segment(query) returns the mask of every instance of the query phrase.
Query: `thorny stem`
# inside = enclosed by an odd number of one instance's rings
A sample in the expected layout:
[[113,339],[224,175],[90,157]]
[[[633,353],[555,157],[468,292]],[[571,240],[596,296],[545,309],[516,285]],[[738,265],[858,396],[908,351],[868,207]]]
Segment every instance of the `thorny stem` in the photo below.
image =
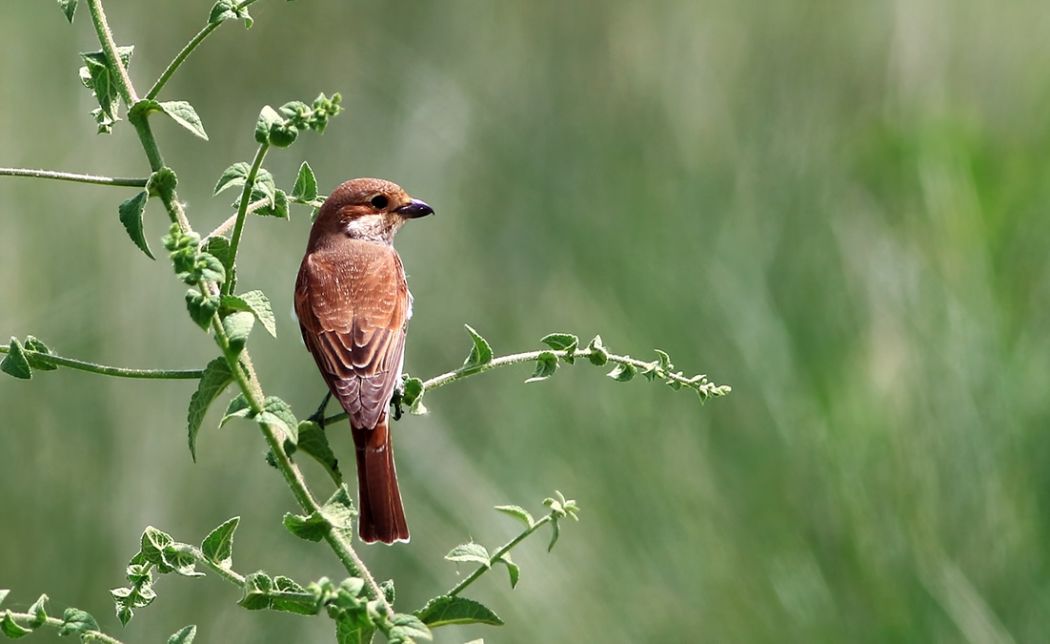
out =
[[[108,376],[136,379],[201,379],[204,370],[133,369],[99,364],[61,356],[51,353],[44,353],[22,348],[25,355],[38,361]],[[5,354],[9,352],[9,347],[0,345],[0,354]]]
[[[508,355],[495,358],[489,362],[479,366],[468,368],[461,368],[435,376],[423,382],[423,391],[427,392],[463,379],[499,368],[511,365],[531,362],[537,360],[542,353],[553,353],[560,361],[569,354],[569,350],[555,350],[545,349]],[[687,377],[679,373],[667,373],[666,378],[680,383],[684,386],[694,387],[698,385],[709,395],[714,396],[723,395],[731,390],[726,386],[707,382],[704,376]],[[627,364],[640,369],[647,369],[652,366],[652,362],[648,362],[627,356],[607,353],[608,363]],[[596,352],[589,349],[576,349],[571,355],[578,360],[586,360]],[[346,419],[349,415],[344,412],[325,418],[324,423],[326,425]]]
[[[246,177],[230,243],[229,265],[235,265],[237,254],[252,191],[258,172],[269,148],[269,143],[262,143],[259,147]],[[224,293],[228,294],[233,280],[227,280],[223,288]]]
[[508,553],[518,544],[542,526],[552,521],[554,513],[552,512],[538,520],[531,526],[492,553],[489,559],[488,565],[481,565],[469,575],[445,594],[453,597],[460,593],[485,573],[498,563],[500,559]]
[[[250,357],[246,349],[237,354],[233,351],[217,314],[211,321],[216,341],[222,351],[239,387],[253,412],[261,413],[264,403],[264,395],[252,370]],[[279,429],[269,424],[260,424],[278,466],[297,501],[308,514],[319,510],[319,505],[308,489],[300,471],[283,448],[283,437]],[[331,526],[325,538],[350,575],[365,579],[368,596],[376,601],[388,615],[393,615],[393,610],[373,577],[357,555],[348,539],[342,532]],[[128,104],[133,106],[138,100],[126,70],[117,54],[112,35],[102,10],[101,0],[87,0],[100,42],[118,76],[121,92]],[[148,116],[134,119],[135,127],[154,173],[164,167],[163,160],[149,125]],[[184,233],[192,232],[191,227],[174,190],[160,195],[173,222],[177,222]],[[261,157],[266,152],[262,149],[257,156]]]
[[[122,644],[121,640],[119,640],[97,630],[89,630],[78,634],[83,641],[92,641],[101,642],[105,644]],[[35,627],[31,626],[37,616],[27,613],[22,613],[9,611],[9,614],[16,624],[27,629],[33,630]],[[63,619],[48,616],[42,624],[56,629],[60,629],[66,624]]]
[[16,168],[0,168],[0,176],[15,176],[61,180],[89,184],[134,187],[145,187],[148,179],[140,178],[127,178],[111,177],[54,171],[38,169]]

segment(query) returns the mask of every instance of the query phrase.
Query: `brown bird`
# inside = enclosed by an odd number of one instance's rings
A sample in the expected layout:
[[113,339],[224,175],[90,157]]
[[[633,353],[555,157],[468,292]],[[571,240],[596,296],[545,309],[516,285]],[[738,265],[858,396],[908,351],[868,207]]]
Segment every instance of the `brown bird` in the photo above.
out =
[[311,230],[307,249],[299,270],[294,300],[303,338],[331,392],[347,412],[356,449],[359,492],[359,535],[364,542],[381,541],[387,543],[410,539],[397,482],[387,412],[393,393],[401,379],[406,333],[412,303],[401,259],[392,244],[396,232],[408,220],[432,214],[434,209],[422,201],[413,199],[398,185],[381,179],[359,178],[345,182],[335,189],[323,204]]

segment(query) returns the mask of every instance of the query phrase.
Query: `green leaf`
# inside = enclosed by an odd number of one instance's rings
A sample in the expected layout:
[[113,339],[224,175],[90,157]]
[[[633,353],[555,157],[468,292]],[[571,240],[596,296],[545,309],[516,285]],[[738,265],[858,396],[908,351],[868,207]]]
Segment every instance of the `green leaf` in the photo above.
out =
[[162,573],[171,572],[171,568],[164,559],[163,551],[174,543],[174,539],[170,535],[151,526],[147,526],[142,535],[140,540],[141,544],[140,553],[145,562],[154,563]]
[[260,144],[270,144],[271,129],[282,124],[283,120],[279,114],[271,106],[267,105],[262,108],[257,121],[255,135],[255,140]]
[[203,250],[218,259],[223,265],[227,274],[232,273],[232,256],[230,250],[230,244],[227,238],[221,236],[208,237],[203,246]]
[[9,595],[10,591],[9,589],[0,589],[0,603],[1,605],[8,595]]
[[[99,108],[92,111],[98,125],[98,133],[109,133],[112,129],[112,125],[119,120],[118,113],[120,98],[115,70],[111,69],[106,54],[102,51],[81,53],[81,57],[85,64],[80,70],[80,77],[83,84],[94,93],[99,103]],[[134,47],[117,47],[118,55],[126,69],[129,64]]]
[[46,604],[49,598],[46,594],[42,594],[29,608],[26,612],[33,616],[29,622],[31,629],[35,629],[44,624],[47,618],[46,608]]
[[337,644],[371,644],[376,629],[368,619],[367,615],[364,611],[354,612],[347,611],[339,613],[335,618],[336,626]]
[[562,350],[566,351],[565,360],[571,364],[575,361],[573,355],[579,344],[579,338],[573,334],[561,333],[551,333],[540,340],[554,350]]
[[655,352],[658,356],[659,367],[666,373],[669,373],[674,370],[674,365],[671,363],[669,355],[665,352],[659,349],[654,349]]
[[480,624],[485,624],[498,626],[504,623],[493,611],[476,601],[458,596],[443,595],[431,599],[423,608],[416,612],[417,617],[425,624],[432,628],[449,625]]
[[219,0],[212,8],[209,17],[209,24],[218,24],[226,20],[237,19],[243,19],[245,24],[246,29],[250,29],[253,23],[246,7],[240,7],[236,0]]
[[265,573],[261,571],[257,571],[247,576],[245,580],[244,593],[238,604],[250,610],[256,610],[265,609],[270,607],[270,594],[274,588],[273,580]]
[[406,614],[395,614],[391,620],[392,626],[387,634],[389,644],[399,644],[411,642],[418,639],[427,640],[432,640],[432,636],[426,625],[418,618],[414,615]]
[[202,542],[201,550],[205,557],[210,561],[223,568],[230,568],[232,564],[232,551],[235,532],[239,524],[240,517],[236,516],[223,523],[210,532]]
[[4,616],[0,623],[0,630],[7,638],[14,639],[20,638],[32,632],[32,631],[18,624],[14,619],[10,610],[4,611]]
[[221,284],[225,281],[225,268],[220,260],[206,252],[200,252],[196,258],[196,267],[201,279],[214,282]]
[[214,188],[213,195],[217,195],[229,188],[243,186],[245,182],[251,166],[245,162],[237,162],[226,168]]
[[233,311],[244,311],[252,313],[270,335],[276,338],[276,320],[270,302],[265,294],[259,290],[254,290],[238,295],[226,295],[221,297],[221,306],[225,309]]
[[296,536],[305,540],[317,542],[321,541],[327,533],[329,526],[326,520],[319,514],[315,512],[308,515],[302,515],[286,513],[283,518],[283,524],[287,530]]
[[60,8],[63,12],[70,24],[72,24],[74,19],[75,14],[79,0],[57,0]]
[[317,181],[314,173],[308,163],[304,161],[301,165],[290,195],[295,199],[309,202],[314,200],[318,196],[317,189]]
[[518,582],[520,575],[520,569],[517,564],[512,561],[508,553],[498,558],[497,562],[502,563],[507,567],[510,581],[511,589],[515,588]]
[[608,373],[607,376],[619,382],[626,382],[632,380],[637,373],[637,368],[628,363],[622,363],[616,365],[613,370]]
[[295,581],[285,576],[276,576],[274,580],[275,590],[270,595],[272,609],[280,611],[304,615],[314,615],[320,610],[322,597],[319,593],[308,591]]
[[325,432],[314,421],[300,421],[298,428],[298,438],[297,445],[298,449],[311,456],[321,464],[332,479],[338,484],[342,482],[342,476],[338,466],[338,461],[330,446]]
[[211,296],[203,296],[197,289],[189,289],[185,296],[188,311],[192,320],[204,330],[208,329],[210,325],[212,317],[219,307],[219,298]]
[[543,351],[538,356],[535,370],[532,376],[525,381],[526,384],[545,380],[555,373],[558,367],[558,360],[556,355],[550,351]]
[[321,513],[330,524],[337,529],[348,531],[352,531],[352,521],[358,514],[346,485],[342,483],[321,508]]
[[47,371],[56,370],[58,366],[43,356],[52,355],[52,351],[48,346],[38,339],[29,334],[25,339],[23,347],[25,351],[34,352],[36,355],[25,353],[27,361],[32,369]]
[[552,528],[551,539],[548,546],[548,552],[550,552],[556,543],[560,535],[560,530],[558,517],[554,516],[550,522],[551,528]]
[[222,325],[229,342],[230,347],[234,353],[238,353],[242,350],[253,327],[255,320],[255,316],[249,312],[237,311],[223,318]]
[[263,411],[256,417],[257,422],[272,425],[276,425],[282,429],[293,444],[297,442],[298,436],[298,423],[290,406],[278,396],[266,396],[264,403]]
[[392,605],[395,601],[396,597],[396,591],[394,581],[393,579],[389,579],[380,583],[379,586],[387,602]]
[[473,542],[461,544],[452,549],[445,557],[446,560],[458,562],[475,562],[490,568],[490,557],[487,549],[483,546]]
[[473,345],[471,350],[463,364],[462,369],[471,369],[479,367],[491,361],[493,357],[493,352],[488,342],[481,336],[469,325],[464,325],[472,340]]
[[15,337],[12,337],[9,346],[8,352],[0,363],[0,370],[16,378],[23,379],[31,379],[32,375],[31,367],[21,344]]
[[169,101],[157,103],[159,110],[167,115],[180,125],[202,140],[208,140],[208,137],[203,127],[201,120],[192,105],[185,101]]
[[176,173],[169,167],[165,166],[152,173],[148,179],[146,189],[151,196],[158,196],[165,199],[171,198],[178,184],[178,179]]
[[144,235],[143,226],[143,214],[146,202],[149,196],[146,191],[142,191],[133,197],[121,203],[118,208],[119,218],[133,243],[149,257],[155,259],[153,254]]
[[604,366],[608,361],[608,353],[603,344],[600,335],[596,335],[590,342],[586,348],[589,352],[588,359],[591,363],[597,366]]
[[169,637],[166,644],[192,644],[196,634],[196,625],[189,625],[184,627]]
[[210,405],[234,379],[225,359],[221,357],[214,359],[207,365],[195,391],[191,397],[188,410],[187,417],[189,447],[193,460],[196,460],[195,446],[196,438],[206,412]]
[[243,394],[237,394],[229,403],[220,422],[219,427],[223,426],[230,420],[234,418],[248,418],[251,414],[251,410],[249,405]]
[[204,576],[204,573],[197,571],[195,567],[198,560],[190,550],[191,548],[188,544],[174,543],[162,549],[161,555],[165,565],[173,571],[180,575],[190,577]]
[[532,516],[528,511],[521,507],[516,505],[502,505],[494,507],[496,510],[523,522],[526,528],[532,528],[535,522]]
[[96,620],[88,612],[75,608],[66,608],[63,614],[63,622],[59,629],[59,636],[65,636],[76,634],[83,634],[90,631],[99,631],[99,627]]

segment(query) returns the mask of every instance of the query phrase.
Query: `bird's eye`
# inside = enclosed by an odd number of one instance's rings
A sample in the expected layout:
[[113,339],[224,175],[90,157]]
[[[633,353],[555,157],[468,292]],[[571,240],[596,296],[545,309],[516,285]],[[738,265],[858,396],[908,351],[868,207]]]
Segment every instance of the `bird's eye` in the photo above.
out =
[[386,208],[389,202],[387,196],[380,194],[374,196],[370,199],[370,203],[374,208],[378,209],[382,209]]

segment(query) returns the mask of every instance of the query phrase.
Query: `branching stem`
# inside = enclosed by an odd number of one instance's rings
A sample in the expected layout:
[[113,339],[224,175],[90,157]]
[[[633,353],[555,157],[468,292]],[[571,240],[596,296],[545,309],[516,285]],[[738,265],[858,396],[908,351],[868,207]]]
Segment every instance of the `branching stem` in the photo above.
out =
[[[61,356],[51,353],[43,353],[23,348],[23,352],[29,358],[83,371],[116,377],[136,379],[170,379],[174,380],[187,379],[198,379],[204,374],[202,370],[138,369],[110,366]],[[0,346],[0,354],[5,354],[9,352],[9,346]]]
[[134,187],[145,187],[148,179],[140,178],[129,178],[111,177],[54,171],[38,169],[16,168],[0,168],[0,176],[13,176],[59,180],[89,184]]
[[[96,630],[90,630],[78,633],[83,641],[88,641],[101,642],[104,644],[123,644],[120,640]],[[28,613],[22,613],[11,611],[9,613],[16,624],[24,628],[32,630],[35,616]],[[55,617],[47,616],[42,625],[47,626],[57,629],[61,629],[65,624],[64,620]]]
[[451,596],[456,596],[494,566],[518,544],[542,526],[553,521],[554,512],[552,512],[536,521],[528,528],[499,548],[490,555],[488,565],[481,565],[445,594]]
[[[229,262],[231,266],[235,264],[240,241],[243,231],[244,223],[248,212],[250,200],[256,177],[269,148],[269,143],[261,143],[246,177],[230,242],[230,258]],[[233,281],[228,279],[224,286],[224,293],[228,293]]]

